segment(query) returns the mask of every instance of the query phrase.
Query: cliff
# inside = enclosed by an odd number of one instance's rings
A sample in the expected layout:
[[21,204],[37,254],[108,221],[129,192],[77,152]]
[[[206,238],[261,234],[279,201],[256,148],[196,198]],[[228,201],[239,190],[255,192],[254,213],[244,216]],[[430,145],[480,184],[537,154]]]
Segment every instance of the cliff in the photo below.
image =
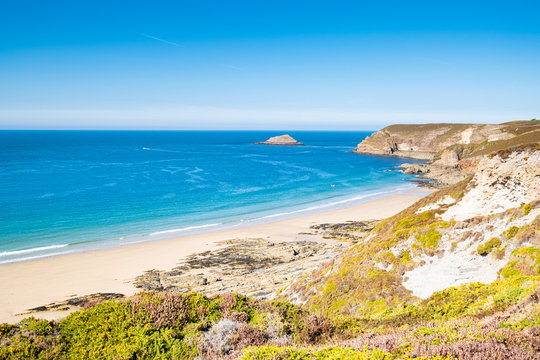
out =
[[[471,144],[487,144],[500,141],[509,140],[517,136],[540,129],[540,124],[535,120],[530,121],[514,122],[500,124],[444,124],[392,125],[384,128],[363,140],[354,151],[360,153],[408,157],[426,160],[439,160],[443,163],[455,164],[463,157],[463,153],[459,146],[471,151],[477,149]],[[445,152],[449,147],[451,151]]]

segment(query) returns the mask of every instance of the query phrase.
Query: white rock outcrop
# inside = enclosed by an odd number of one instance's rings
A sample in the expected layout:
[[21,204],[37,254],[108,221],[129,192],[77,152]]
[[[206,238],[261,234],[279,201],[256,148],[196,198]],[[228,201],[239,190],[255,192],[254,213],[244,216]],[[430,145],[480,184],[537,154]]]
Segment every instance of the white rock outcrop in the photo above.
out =
[[[484,156],[479,162],[466,194],[457,202],[453,203],[453,198],[449,196],[419,209],[417,213],[439,209],[450,205],[440,216],[441,220],[461,222],[447,230],[441,229],[442,238],[439,244],[439,253],[435,256],[422,255],[412,259],[421,265],[403,274],[403,286],[409,290],[416,296],[425,299],[435,292],[453,286],[474,282],[489,283],[497,279],[499,270],[506,264],[512,251],[520,247],[531,245],[505,238],[505,231],[512,227],[521,227],[532,223],[540,213],[540,207],[533,207],[526,216],[515,217],[506,211],[540,199],[540,150],[514,151],[506,157],[498,155],[492,157]],[[502,256],[481,256],[476,251],[477,247],[492,238],[499,238],[502,242]],[[475,221],[466,221],[476,217],[482,217]],[[410,238],[404,245],[413,243]]]
[[539,198],[540,194],[540,151],[528,152],[512,152],[505,160],[499,156],[490,157],[483,157],[478,164],[475,174],[472,181],[474,185],[457,204],[451,207],[442,215],[442,219],[446,221],[454,220],[459,221],[478,216],[490,215],[523,205]]

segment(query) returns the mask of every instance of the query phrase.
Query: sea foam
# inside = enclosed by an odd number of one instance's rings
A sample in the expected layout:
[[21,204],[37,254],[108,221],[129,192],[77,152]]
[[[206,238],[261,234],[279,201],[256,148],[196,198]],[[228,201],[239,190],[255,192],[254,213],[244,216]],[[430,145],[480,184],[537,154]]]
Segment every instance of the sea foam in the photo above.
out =
[[59,244],[57,245],[53,245],[41,247],[32,248],[20,250],[10,251],[0,252],[0,257],[4,257],[9,256],[24,254],[35,252],[45,251],[69,246],[69,244]]

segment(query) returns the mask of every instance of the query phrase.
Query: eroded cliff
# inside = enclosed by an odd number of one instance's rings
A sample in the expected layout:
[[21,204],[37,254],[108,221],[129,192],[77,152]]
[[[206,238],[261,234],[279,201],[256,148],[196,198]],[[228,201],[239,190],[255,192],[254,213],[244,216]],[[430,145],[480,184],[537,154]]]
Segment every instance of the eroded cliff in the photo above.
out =
[[[536,120],[520,122],[513,122],[501,124],[424,124],[392,125],[384,128],[363,140],[354,151],[358,153],[399,156],[428,160],[439,160],[439,164],[454,166],[463,158],[468,156],[475,152],[480,152],[485,148],[491,148],[490,144],[506,141],[505,147],[512,145],[511,139],[529,133],[540,130],[540,123]],[[535,132],[533,136],[540,142],[540,132]]]

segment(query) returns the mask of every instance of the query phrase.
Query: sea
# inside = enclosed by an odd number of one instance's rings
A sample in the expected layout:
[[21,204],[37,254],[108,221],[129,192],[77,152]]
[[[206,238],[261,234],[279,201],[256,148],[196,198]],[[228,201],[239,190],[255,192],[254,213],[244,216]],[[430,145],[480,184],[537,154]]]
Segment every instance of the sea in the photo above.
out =
[[395,166],[415,160],[380,156],[361,155],[349,152],[371,132],[292,131],[288,133],[306,146],[269,146],[252,144],[286,132],[284,131],[0,131],[0,265],[49,257],[177,237],[203,232],[246,226],[348,206],[392,194],[404,193],[413,189],[412,176],[396,171]]

